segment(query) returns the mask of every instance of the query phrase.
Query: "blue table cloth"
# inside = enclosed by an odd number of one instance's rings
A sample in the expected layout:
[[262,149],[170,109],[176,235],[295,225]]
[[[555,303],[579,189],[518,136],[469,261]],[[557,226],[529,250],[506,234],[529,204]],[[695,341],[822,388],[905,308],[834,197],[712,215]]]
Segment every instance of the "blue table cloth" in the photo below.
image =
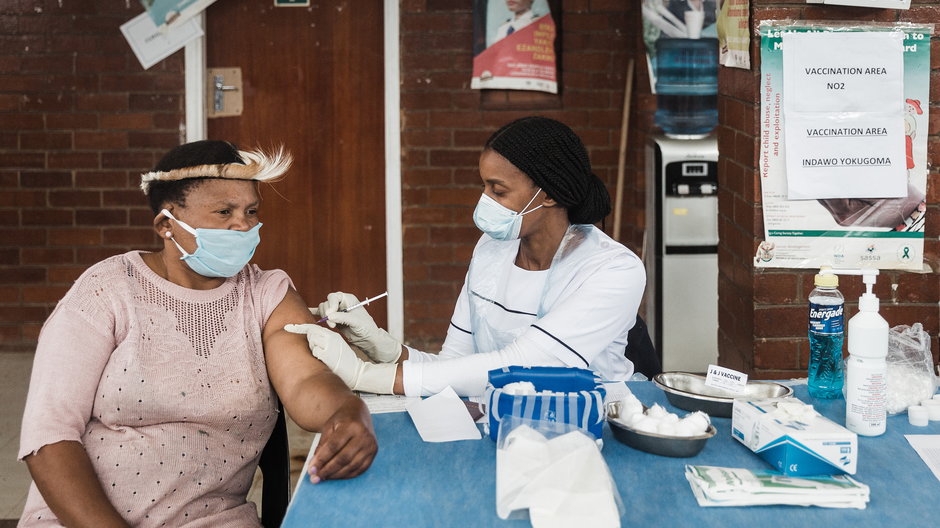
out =
[[[906,440],[903,434],[940,434],[940,422],[932,422],[926,427],[911,427],[905,414],[888,418],[887,433],[878,437],[859,437],[859,455],[856,479],[870,487],[872,499],[865,510],[785,506],[739,507],[699,507],[684,476],[684,465],[706,465],[764,470],[773,469],[730,435],[731,418],[712,418],[719,434],[709,440],[703,451],[693,458],[668,458],[640,452],[618,442],[605,425],[603,453],[626,509],[621,520],[623,526],[658,527],[763,527],[799,526],[906,527],[937,525],[940,508],[940,483]],[[330,526],[359,527],[394,526],[399,527],[528,526],[528,520],[501,520],[495,513],[495,442],[486,437],[480,440],[443,443],[423,443],[406,412],[373,415],[380,450],[371,468],[364,475],[346,481],[327,481],[313,486],[304,478],[287,512],[283,527]],[[844,400],[813,400],[802,385],[794,388],[796,396],[839,424],[844,424]],[[629,387],[644,404],[658,403],[681,416],[688,412],[670,406],[663,392],[650,382],[630,382]]]

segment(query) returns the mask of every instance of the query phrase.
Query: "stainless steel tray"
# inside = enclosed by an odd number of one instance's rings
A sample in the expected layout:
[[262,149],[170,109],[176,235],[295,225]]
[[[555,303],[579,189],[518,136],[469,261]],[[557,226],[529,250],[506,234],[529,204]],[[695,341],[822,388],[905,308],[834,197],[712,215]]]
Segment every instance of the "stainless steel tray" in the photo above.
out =
[[639,431],[633,429],[615,420],[619,415],[619,402],[609,403],[607,409],[608,424],[615,439],[633,448],[656,455],[680,458],[695,457],[704,447],[708,439],[714,436],[717,431],[714,426],[710,425],[705,433],[691,437],[677,437]]
[[713,417],[723,417],[730,418],[732,414],[733,402],[734,398],[753,399],[789,397],[793,392],[792,388],[778,383],[766,381],[748,381],[745,388],[745,392],[738,394],[718,388],[705,385],[706,376],[684,372],[673,371],[659,374],[653,377],[653,382],[664,391],[670,403],[676,407],[691,411],[702,411]]

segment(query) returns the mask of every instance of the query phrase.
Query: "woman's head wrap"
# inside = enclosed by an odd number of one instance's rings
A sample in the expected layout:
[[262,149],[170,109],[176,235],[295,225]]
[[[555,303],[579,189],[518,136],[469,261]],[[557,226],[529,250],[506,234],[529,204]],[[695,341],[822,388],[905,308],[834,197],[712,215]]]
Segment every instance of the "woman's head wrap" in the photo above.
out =
[[592,224],[600,221],[611,212],[610,197],[605,185],[592,171],[587,152],[580,139],[567,125],[555,120],[539,116],[531,116],[516,120],[502,127],[487,140],[484,149],[490,149],[500,154],[530,178],[553,199],[567,209],[570,222],[574,224]]
[[215,140],[204,140],[181,145],[168,152],[151,172],[141,175],[141,190],[148,195],[152,182],[165,182],[196,178],[212,178],[269,181],[275,181],[285,174],[292,162],[292,157],[280,146],[271,155],[259,150],[251,151],[240,151],[231,143]]

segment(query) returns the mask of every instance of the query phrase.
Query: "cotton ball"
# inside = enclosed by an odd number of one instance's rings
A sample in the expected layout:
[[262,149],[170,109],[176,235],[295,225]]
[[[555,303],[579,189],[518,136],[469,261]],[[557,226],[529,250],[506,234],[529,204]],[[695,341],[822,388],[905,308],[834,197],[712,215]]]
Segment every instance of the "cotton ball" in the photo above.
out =
[[627,393],[620,401],[622,405],[629,405],[638,404],[642,405],[639,399],[632,393]]
[[632,424],[632,428],[637,431],[651,433],[656,433],[658,429],[658,421],[648,416],[644,416]]
[[935,391],[933,377],[928,372],[914,369],[907,365],[892,363],[888,363],[886,371],[887,388],[886,393],[886,411],[890,414],[897,414],[907,409],[910,405],[915,405],[923,399],[928,398]]
[[646,418],[644,414],[641,412],[636,412],[627,416],[628,421],[628,425],[629,425],[633,424],[642,419]]
[[672,413],[668,413],[660,419],[662,423],[674,425],[679,422],[679,418],[676,414]]
[[669,414],[667,410],[658,404],[654,404],[653,406],[649,408],[646,412],[647,416],[654,418],[659,419]]
[[692,431],[694,435],[703,434],[707,429],[710,424],[710,420],[708,415],[701,411],[697,411],[682,418],[679,422],[683,430],[687,429]]
[[620,415],[629,415],[643,412],[643,405],[633,394],[629,394],[619,402],[620,410]]
[[675,432],[675,436],[684,437],[698,436],[704,432],[699,428],[699,424],[681,419],[674,427]]
[[665,420],[661,420],[659,424],[656,432],[661,435],[668,436],[677,436],[676,422],[669,422]]
[[536,389],[533,383],[526,381],[518,381],[520,382],[509,383],[502,387],[502,389],[505,394],[516,395],[532,395],[537,393]]

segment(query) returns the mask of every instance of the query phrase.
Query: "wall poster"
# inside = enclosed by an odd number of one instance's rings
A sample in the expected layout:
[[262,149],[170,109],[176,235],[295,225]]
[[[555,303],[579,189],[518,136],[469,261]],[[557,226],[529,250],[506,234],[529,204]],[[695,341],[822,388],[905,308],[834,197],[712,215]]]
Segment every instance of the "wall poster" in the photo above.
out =
[[750,0],[718,0],[718,11],[716,27],[719,44],[719,63],[724,66],[750,69],[750,60],[749,56],[750,44],[750,26],[749,22]]
[[[921,270],[923,266],[924,229],[926,212],[927,150],[931,24],[861,23],[854,25],[804,21],[768,21],[761,24],[760,128],[760,151],[759,160],[765,239],[756,250],[756,267],[817,268],[822,264],[837,267]],[[787,145],[799,151],[788,156],[793,160],[835,160],[841,167],[857,159],[873,157],[884,158],[884,172],[870,162],[863,172],[870,182],[872,174],[901,175],[901,192],[893,184],[868,187],[875,196],[863,198],[852,191],[856,182],[842,184],[847,190],[838,197],[830,193],[807,199],[788,199]],[[784,57],[788,34],[851,33],[853,38],[865,38],[861,33],[892,33],[896,37],[880,36],[876,41],[898,38],[902,65],[892,79],[889,53],[881,57],[857,53],[818,53],[829,58],[823,63],[790,64],[786,69]],[[794,69],[817,76],[822,89],[838,90],[833,105],[844,105],[832,112],[832,105],[820,108],[819,120],[791,118],[794,122],[787,123],[785,97],[794,95],[785,89],[784,72]],[[877,80],[889,88],[899,82],[898,102],[879,102],[878,94],[866,92],[866,86]],[[894,138],[882,157],[876,150],[856,155],[858,144],[881,145],[884,138]],[[828,167],[812,167],[816,178],[823,179],[836,173]],[[803,156],[811,145],[829,145],[810,156]],[[814,44],[839,41],[823,38]]]
[[[475,0],[473,9],[474,45],[473,73],[471,83],[472,89],[512,89],[542,91],[554,94],[558,92],[557,67],[557,57],[559,49],[556,43],[557,27],[547,0]],[[559,2],[552,2],[555,6],[560,15]]]

